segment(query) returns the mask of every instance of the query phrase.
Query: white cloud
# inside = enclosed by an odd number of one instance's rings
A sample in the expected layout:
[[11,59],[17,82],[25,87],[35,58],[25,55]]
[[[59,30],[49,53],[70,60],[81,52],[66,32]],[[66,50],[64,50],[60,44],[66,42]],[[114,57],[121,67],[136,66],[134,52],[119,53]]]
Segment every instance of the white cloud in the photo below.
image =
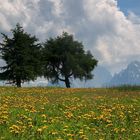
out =
[[100,63],[106,67],[113,72],[118,71],[125,66],[131,61],[136,59],[140,59],[140,19],[138,16],[131,12],[127,18],[122,11],[118,8],[116,0],[54,0],[21,0],[23,1],[15,0],[0,0],[0,31],[7,32],[10,28],[14,28],[16,23],[19,22],[24,26],[25,30],[36,35],[41,39],[41,41],[46,39],[47,37],[57,35],[61,33],[64,30],[74,34],[76,38],[83,42],[86,48],[91,50]]
[[59,17],[61,17],[62,12],[63,4],[61,0],[56,0],[58,1],[54,0],[48,0],[51,1],[53,4],[54,8],[52,12],[53,12],[53,14]]
[[8,21],[4,15],[0,13],[0,22],[1,30],[8,31],[9,31],[11,27],[8,23]]
[[140,26],[140,17],[138,16],[134,13],[130,11],[128,17],[129,21],[130,19],[132,23],[137,24]]
[[[86,12],[87,10],[88,19],[92,21],[93,25],[97,25],[94,27],[99,28],[98,36],[96,40],[96,44],[93,48],[94,51],[97,51],[100,57],[101,63],[109,67],[113,71],[118,71],[120,68],[120,64],[122,68],[123,67],[133,59],[132,57],[139,56],[137,59],[140,59],[140,49],[139,45],[140,41],[140,28],[136,25],[130,20],[121,12],[117,6],[117,2],[114,0],[94,0],[90,0],[86,1],[86,0],[84,2]],[[131,16],[132,18],[132,13]]]

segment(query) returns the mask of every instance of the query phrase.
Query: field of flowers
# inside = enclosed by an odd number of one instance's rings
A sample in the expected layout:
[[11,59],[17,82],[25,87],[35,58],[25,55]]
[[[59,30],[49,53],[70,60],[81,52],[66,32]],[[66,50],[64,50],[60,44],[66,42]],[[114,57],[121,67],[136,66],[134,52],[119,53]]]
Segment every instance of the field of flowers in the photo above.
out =
[[1,87],[0,90],[0,140],[140,140],[140,90],[133,91],[129,90],[124,91],[116,89],[74,89],[52,88],[23,88],[5,87]]

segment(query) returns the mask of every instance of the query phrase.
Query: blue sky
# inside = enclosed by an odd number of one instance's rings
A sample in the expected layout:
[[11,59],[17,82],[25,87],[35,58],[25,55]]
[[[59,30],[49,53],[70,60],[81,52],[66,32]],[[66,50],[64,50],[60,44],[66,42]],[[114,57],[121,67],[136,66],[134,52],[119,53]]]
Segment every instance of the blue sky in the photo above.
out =
[[124,12],[127,16],[129,11],[133,11],[135,14],[140,15],[140,0],[118,0],[118,5],[123,12]]

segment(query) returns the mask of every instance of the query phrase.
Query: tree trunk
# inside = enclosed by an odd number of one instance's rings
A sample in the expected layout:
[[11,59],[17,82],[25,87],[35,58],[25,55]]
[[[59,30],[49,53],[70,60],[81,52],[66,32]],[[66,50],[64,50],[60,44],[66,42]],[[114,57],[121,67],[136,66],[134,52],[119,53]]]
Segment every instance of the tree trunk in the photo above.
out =
[[68,77],[65,77],[65,84],[67,88],[70,88],[70,82]]
[[17,87],[21,87],[21,79],[17,79],[16,81],[16,85]]

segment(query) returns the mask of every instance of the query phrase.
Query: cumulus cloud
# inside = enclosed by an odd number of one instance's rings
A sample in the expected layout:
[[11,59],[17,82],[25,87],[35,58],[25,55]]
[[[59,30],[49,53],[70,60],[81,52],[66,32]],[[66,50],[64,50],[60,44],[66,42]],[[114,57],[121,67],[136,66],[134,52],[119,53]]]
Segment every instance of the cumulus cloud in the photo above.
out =
[[[139,32],[140,28],[139,28],[121,12],[117,6],[117,1],[111,0],[105,0],[101,1],[97,0],[91,1],[93,0],[89,0],[87,3],[85,0],[85,8],[86,10],[88,15],[88,19],[92,21],[93,24],[96,24],[95,28],[99,28],[95,46],[94,48],[95,52],[97,51],[101,63],[104,64],[109,67],[112,71],[116,71],[131,61],[132,61],[133,57],[139,56],[140,54],[140,50],[139,43],[140,34]],[[140,57],[136,58],[139,59]],[[128,59],[131,58],[131,60]]]
[[136,13],[130,12],[129,11],[128,19],[131,20],[132,23],[137,24],[140,26],[140,17],[135,14]]
[[99,63],[107,68],[113,73],[119,70],[125,66],[131,61],[136,59],[140,59],[140,46],[139,48],[140,40],[140,18],[132,12],[126,17],[122,11],[118,8],[116,0],[54,0],[21,0],[23,1],[15,0],[6,0],[4,1],[0,0],[0,32],[8,32],[12,28],[14,28],[17,22],[21,23],[25,29],[27,31],[36,35],[42,41],[49,37],[54,36],[59,34],[63,31],[67,31],[73,34],[78,40],[82,41],[85,46],[86,51],[88,48],[99,61]]

